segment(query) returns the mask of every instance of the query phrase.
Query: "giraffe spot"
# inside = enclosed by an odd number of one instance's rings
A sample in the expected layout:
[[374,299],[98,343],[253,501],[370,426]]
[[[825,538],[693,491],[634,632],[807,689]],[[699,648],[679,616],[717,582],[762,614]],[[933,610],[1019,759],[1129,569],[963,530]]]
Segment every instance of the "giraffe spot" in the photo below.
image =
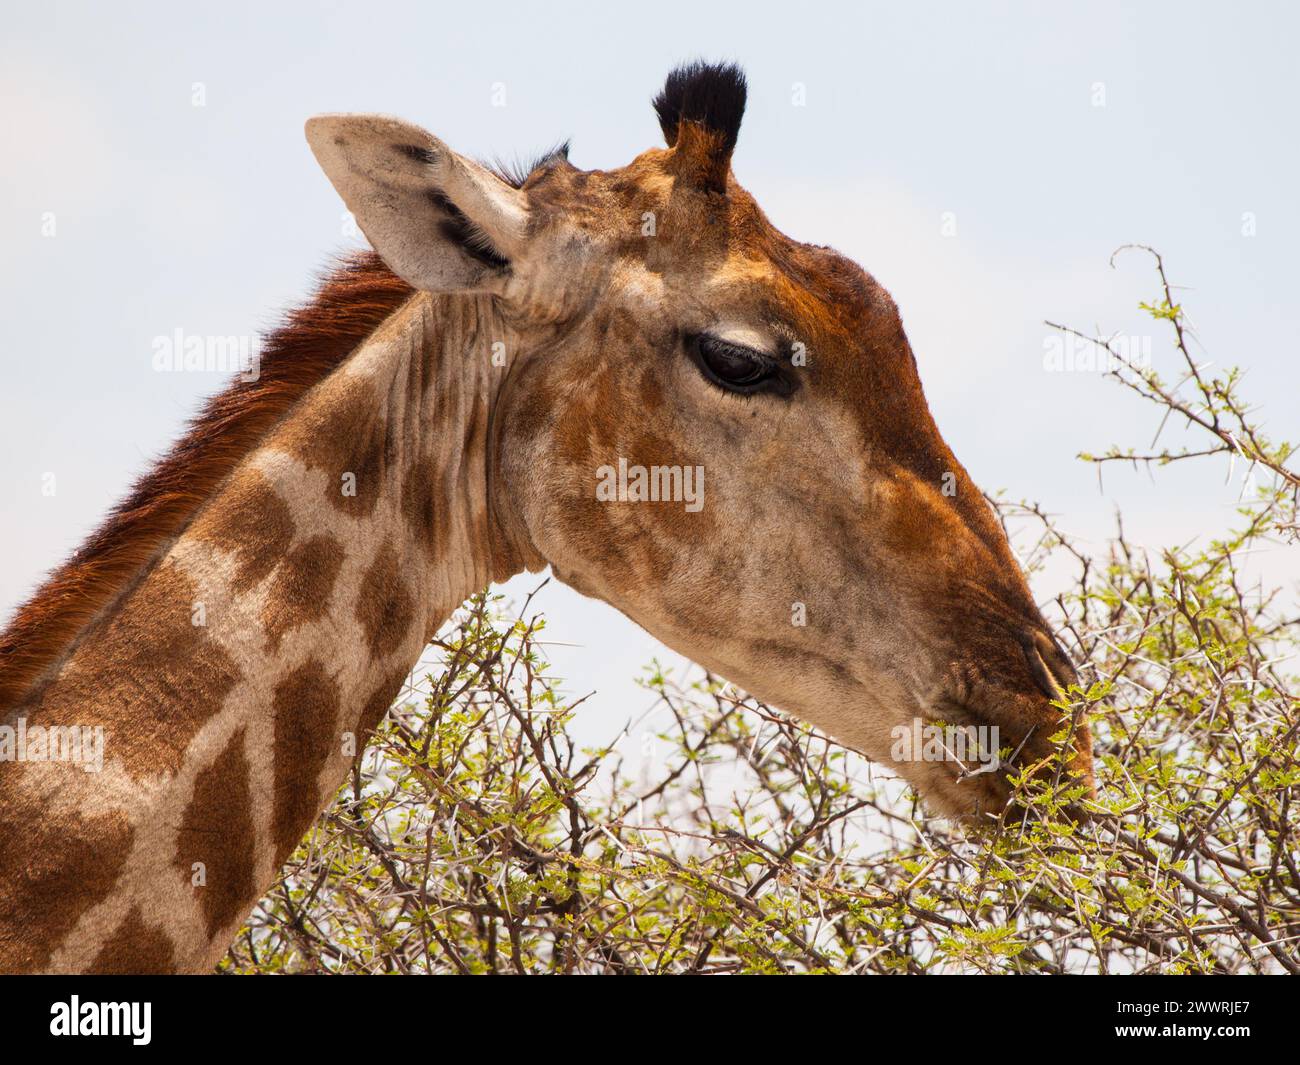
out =
[[[476,471],[485,471],[488,465],[487,452],[487,415],[486,404],[480,398],[476,398],[464,432],[464,447],[461,455],[460,468],[456,471],[445,470],[441,498],[446,499],[451,498],[455,488],[468,482],[474,477]],[[488,510],[479,508],[470,508],[471,527],[468,531],[472,543],[487,544],[491,539],[487,523]],[[448,511],[443,507],[440,512],[442,520],[440,528],[446,530]],[[447,543],[447,535],[442,535],[440,542]]]
[[414,615],[413,601],[404,581],[397,554],[391,546],[386,544],[380,548],[362,580],[355,613],[365,632],[368,647],[373,656],[380,657],[393,653],[400,647],[410,628]]
[[309,468],[329,473],[325,489],[325,500],[337,510],[355,517],[363,517],[372,514],[382,492],[386,472],[396,460],[396,439],[390,435],[374,387],[363,379],[347,377],[329,382],[286,429],[286,437],[276,442],[301,460]]
[[127,975],[173,973],[176,969],[173,945],[162,930],[146,924],[139,906],[134,906],[99,952],[86,971],[92,975]]
[[567,545],[578,557],[597,564],[606,571],[619,570],[628,565],[628,558],[621,547],[615,505],[597,500],[594,495],[594,478],[586,492],[566,500],[563,507],[553,512],[557,528]]
[[393,674],[376,688],[364,704],[357,723],[357,758],[361,756],[369,740],[396,699],[407,679],[410,671],[404,671]]
[[273,826],[277,866],[282,865],[310,827],[321,807],[319,775],[336,748],[340,703],[339,688],[320,660],[312,657],[276,686],[273,696],[274,817]]
[[218,499],[216,505],[204,511],[193,525],[192,535],[205,542],[213,544],[236,555],[236,570],[231,586],[236,592],[248,590],[262,581],[284,555],[293,539],[295,526],[289,506],[260,471],[250,469],[238,474]]
[[652,364],[642,368],[638,382],[638,393],[642,410],[649,412],[656,412],[663,408],[665,404],[664,394],[659,378],[658,368]]
[[[703,469],[703,481],[695,480],[693,490],[700,494],[700,509],[688,511],[681,500],[662,501],[640,508],[641,515],[651,521],[654,529],[676,542],[674,548],[706,542],[718,542],[713,539],[717,523],[708,495],[708,464],[698,463]],[[685,459],[679,460],[674,445],[656,434],[647,433],[639,436],[631,449],[631,454],[639,457],[637,461],[649,467],[659,464],[694,466],[698,465]],[[695,479],[701,476],[698,467],[692,475]]]
[[257,890],[253,877],[255,857],[255,829],[252,821],[249,766],[245,753],[245,731],[241,728],[232,736],[220,755],[196,777],[193,796],[182,817],[174,862],[188,882],[196,863],[203,863],[205,883],[196,889],[210,938],[237,919],[256,898]]
[[324,616],[345,555],[342,546],[333,537],[321,534],[313,537],[294,548],[284,559],[277,569],[262,616],[272,650],[277,649],[283,636],[293,629]]
[[24,788],[24,778],[38,767],[10,764],[0,778],[0,972],[13,974],[44,969],[58,946],[86,911],[103,901],[114,888],[131,847],[133,832],[124,813],[117,811],[99,815],[74,813],[51,816],[46,810],[30,808],[33,789]]
[[[575,463],[589,463],[593,455],[601,456],[601,462],[614,462],[620,453],[619,438],[623,405],[573,399],[564,409],[556,421],[553,436],[553,446],[560,459]],[[589,396],[608,396],[612,393],[608,370],[602,370],[591,382]]]
[[436,490],[438,472],[432,460],[423,458],[410,466],[403,480],[401,500],[402,512],[413,537],[424,549],[430,557],[437,557],[448,535],[446,509],[437,507]]
[[552,424],[561,396],[557,389],[550,387],[549,382],[544,380],[528,381],[528,389],[515,400],[511,412],[511,434],[515,439],[536,445],[538,437]]
[[193,624],[192,605],[197,597],[195,583],[171,562],[158,565],[108,622],[88,635],[59,678],[25,713],[29,724],[98,727],[104,728],[104,758],[119,760],[136,777],[177,772],[190,741],[201,726],[218,713],[242,673],[231,656],[209,636],[205,627]]

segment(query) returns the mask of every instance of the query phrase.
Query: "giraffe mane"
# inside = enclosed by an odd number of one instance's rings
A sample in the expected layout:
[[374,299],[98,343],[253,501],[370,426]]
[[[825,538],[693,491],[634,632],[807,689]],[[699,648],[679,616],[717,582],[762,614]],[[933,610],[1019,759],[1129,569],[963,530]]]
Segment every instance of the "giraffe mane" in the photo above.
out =
[[339,366],[414,291],[370,251],[346,257],[325,275],[313,300],[291,311],[263,345],[258,379],[248,382],[238,381],[211,397],[170,451],[136,481],[130,492],[66,562],[53,571],[16,613],[0,635],[0,715],[14,707],[48,677],[98,615],[133,586],[234,469],[310,388]]

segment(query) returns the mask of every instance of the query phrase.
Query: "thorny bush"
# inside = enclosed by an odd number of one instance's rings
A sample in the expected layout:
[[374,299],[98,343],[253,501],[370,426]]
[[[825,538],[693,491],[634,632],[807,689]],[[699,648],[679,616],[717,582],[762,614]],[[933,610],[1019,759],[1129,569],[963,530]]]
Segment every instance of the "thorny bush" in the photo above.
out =
[[1079,667],[1081,683],[1061,707],[1092,724],[1099,790],[1086,822],[1060,815],[1081,789],[1042,773],[1020,780],[1013,803],[999,819],[979,829],[928,818],[909,788],[852,752],[706,674],[683,685],[653,667],[644,682],[657,698],[653,712],[599,749],[580,749],[567,730],[577,705],[562,698],[539,645],[540,617],[507,618],[497,597],[473,599],[436,642],[437,665],[416,675],[333,803],[255,911],[220,967],[227,972],[879,972],[1300,973],[1300,848],[1297,841],[1300,709],[1292,662],[1297,634],[1296,602],[1244,575],[1245,555],[1265,544],[1295,543],[1299,481],[1287,464],[1291,448],[1265,439],[1240,392],[1240,371],[1213,374],[1192,356],[1195,339],[1158,255],[1153,255],[1159,294],[1143,308],[1169,331],[1179,379],[1167,382],[1102,336],[1085,338],[1112,356],[1110,376],[1198,439],[1194,446],[1080,456],[1087,461],[1155,466],[1222,455],[1249,474],[1233,528],[1199,546],[1170,548],[1154,558],[1127,541],[1121,524],[1100,558],[1074,543],[1039,506],[992,500],[1031,574],[1064,552],[1076,575],[1047,611]]

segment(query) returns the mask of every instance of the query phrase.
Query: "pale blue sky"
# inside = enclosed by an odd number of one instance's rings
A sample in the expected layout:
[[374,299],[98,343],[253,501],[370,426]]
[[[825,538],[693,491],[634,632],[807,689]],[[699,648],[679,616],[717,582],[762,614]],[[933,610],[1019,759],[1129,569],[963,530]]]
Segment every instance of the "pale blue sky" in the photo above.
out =
[[[1100,495],[1094,470],[1073,457],[1113,442],[1145,446],[1156,426],[1150,412],[1096,375],[1044,373],[1044,318],[1150,335],[1135,303],[1155,294],[1147,263],[1137,257],[1108,269],[1110,250],[1131,240],[1159,246],[1212,359],[1250,367],[1248,387],[1275,436],[1297,438],[1296,260],[1300,229],[1295,9],[1253,4],[698,4],[239,4],[24,5],[7,11],[0,47],[0,111],[5,147],[0,176],[0,320],[6,344],[0,388],[0,614],[7,615],[44,572],[71,551],[220,379],[211,375],[153,373],[151,339],[163,333],[248,334],[303,295],[327,255],[355,243],[341,233],[341,205],[302,140],[302,120],[317,111],[384,110],[417,121],[468,155],[522,157],[570,136],[577,166],[616,167],[659,139],[649,100],[670,67],[687,57],[732,58],[746,66],[752,90],[734,168],[778,225],[797,238],[837,246],[878,276],[899,302],[939,426],[980,485],[1038,499],[1071,529],[1099,541],[1119,503],[1136,538],[1155,545],[1217,529],[1235,492],[1220,469],[1148,478],[1113,469]],[[656,644],[608,608],[548,589],[550,623],[558,666],[574,690],[600,689],[590,711],[611,727],[646,701],[626,685]],[[43,473],[57,473],[58,495],[41,495]],[[1152,358],[1173,371],[1158,332]],[[1242,213],[1254,212],[1257,234],[1242,236]],[[41,235],[44,212],[55,213],[56,236]],[[193,83],[203,82],[207,106],[192,106]],[[956,217],[956,236],[943,236],[945,211]],[[1294,558],[1281,554],[1277,570],[1295,572]],[[492,106],[500,82],[507,106]]]

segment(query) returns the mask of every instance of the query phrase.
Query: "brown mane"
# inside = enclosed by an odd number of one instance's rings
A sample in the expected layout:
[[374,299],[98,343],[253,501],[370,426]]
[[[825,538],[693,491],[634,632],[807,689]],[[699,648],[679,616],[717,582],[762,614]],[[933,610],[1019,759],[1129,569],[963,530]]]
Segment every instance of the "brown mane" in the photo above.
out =
[[237,382],[210,399],[169,453],[135,483],[132,490],[67,562],[54,571],[14,616],[0,636],[0,715],[15,706],[63,657],[79,634],[150,565],[235,467],[303,395],[337,366],[414,291],[370,251],[348,258],[324,279],[313,301],[290,312],[283,325],[265,340],[257,381]]

